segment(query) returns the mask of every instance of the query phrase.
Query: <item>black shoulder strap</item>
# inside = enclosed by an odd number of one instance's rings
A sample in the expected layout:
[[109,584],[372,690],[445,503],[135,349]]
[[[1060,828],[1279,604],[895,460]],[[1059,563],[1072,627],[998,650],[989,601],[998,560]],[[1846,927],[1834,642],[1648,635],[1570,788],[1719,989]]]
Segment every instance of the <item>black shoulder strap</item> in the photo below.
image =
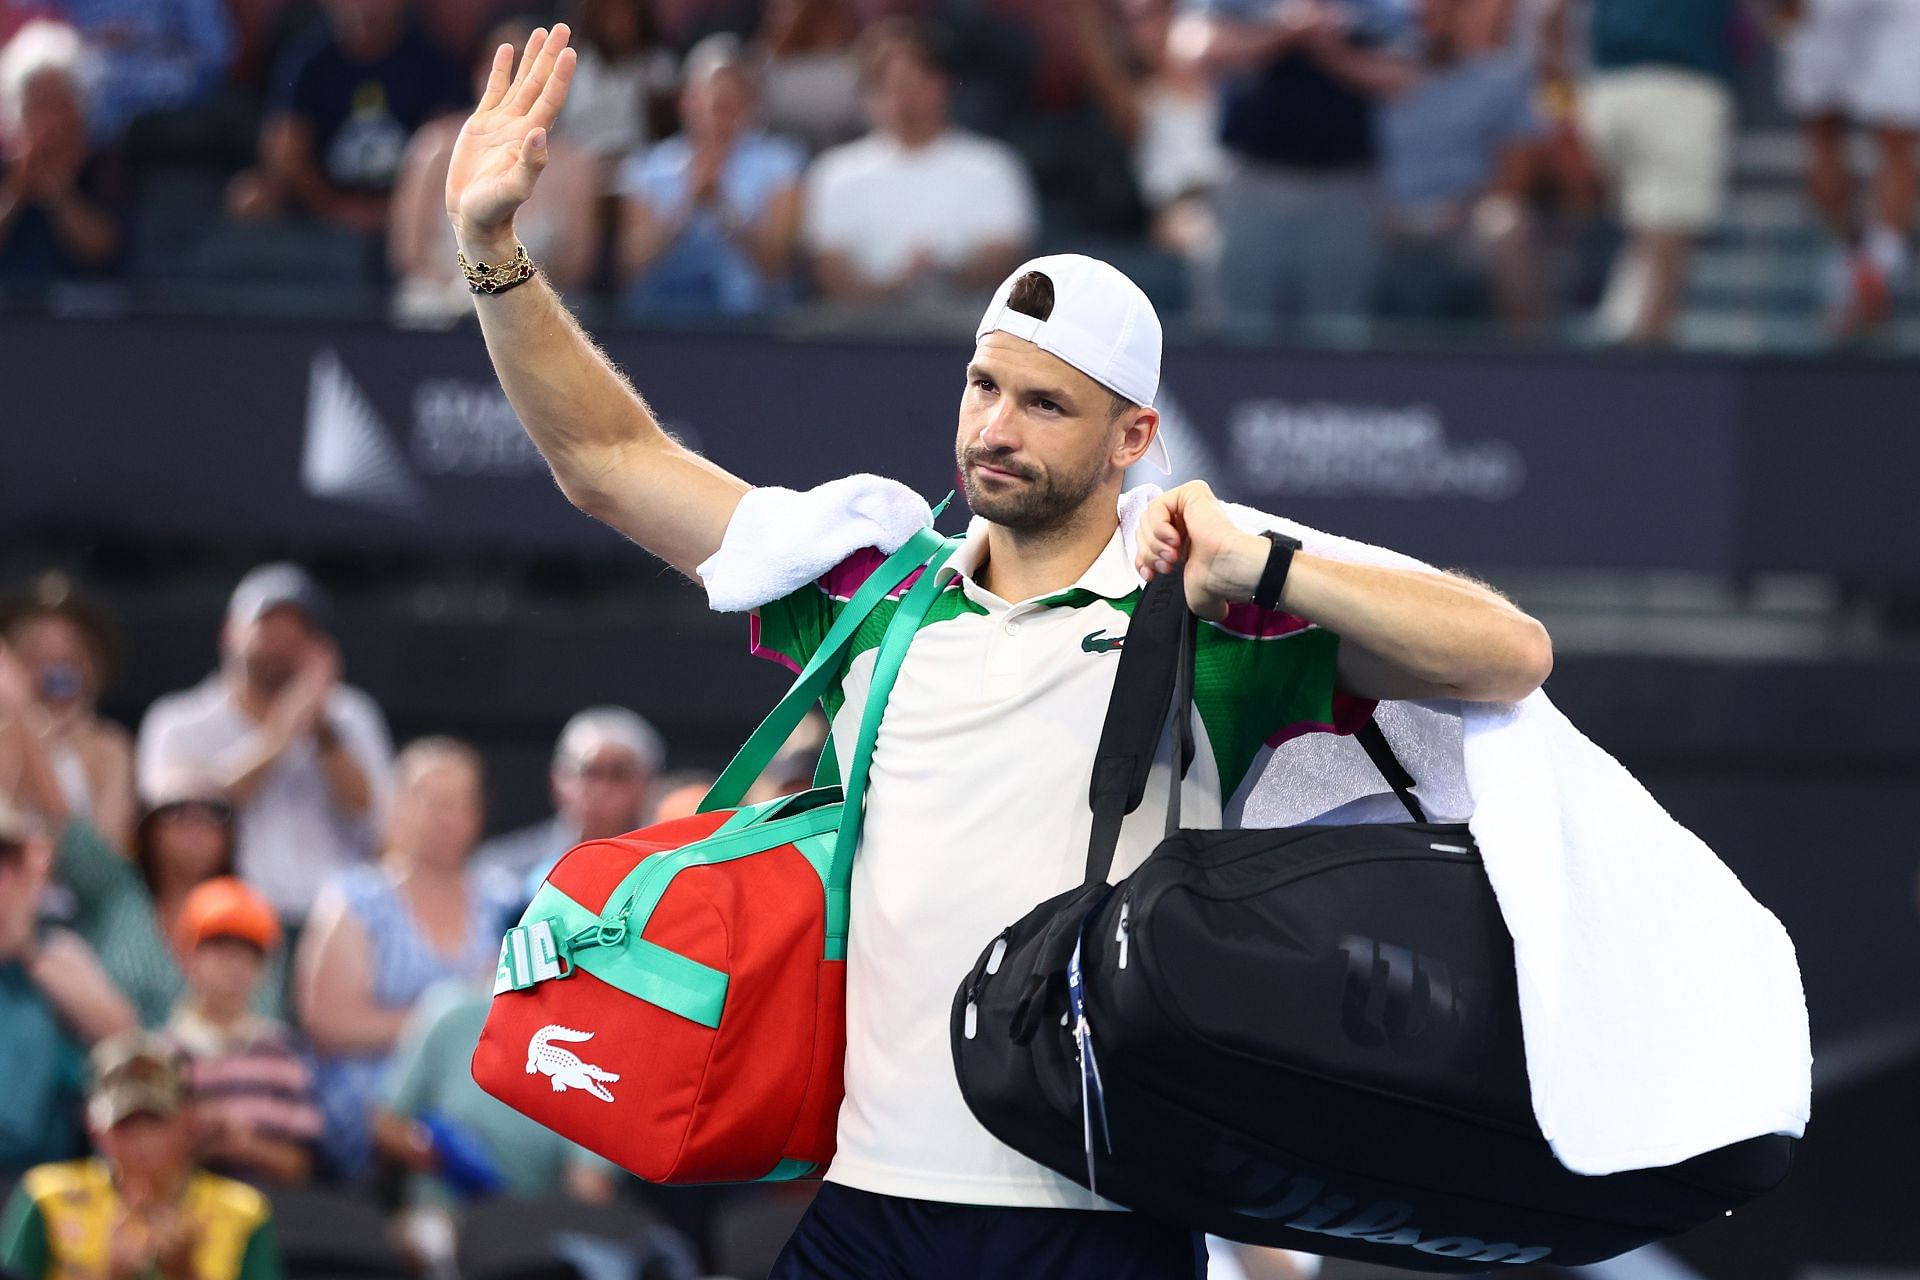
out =
[[[1191,700],[1191,615],[1186,607],[1182,571],[1157,576],[1143,591],[1128,628],[1092,772],[1089,797],[1093,813],[1085,884],[1105,883],[1125,816],[1135,810],[1142,800],[1162,728],[1172,707],[1180,709],[1174,724],[1182,777],[1195,752],[1187,708]],[[1177,821],[1177,807],[1169,807],[1169,822]],[[1179,779],[1175,777],[1173,805],[1177,805]]]
[[1377,721],[1371,718],[1354,735],[1415,822],[1425,823],[1427,819],[1419,802],[1411,792],[1416,781],[1398,760]]

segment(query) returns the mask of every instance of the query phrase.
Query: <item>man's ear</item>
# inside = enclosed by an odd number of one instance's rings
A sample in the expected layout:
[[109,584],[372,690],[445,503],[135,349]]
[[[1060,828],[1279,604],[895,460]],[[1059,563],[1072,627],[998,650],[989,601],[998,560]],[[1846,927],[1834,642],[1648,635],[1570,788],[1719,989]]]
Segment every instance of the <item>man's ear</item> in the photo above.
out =
[[1142,406],[1124,410],[1120,421],[1121,429],[1112,458],[1114,465],[1123,471],[1143,459],[1160,426],[1160,414],[1152,407]]

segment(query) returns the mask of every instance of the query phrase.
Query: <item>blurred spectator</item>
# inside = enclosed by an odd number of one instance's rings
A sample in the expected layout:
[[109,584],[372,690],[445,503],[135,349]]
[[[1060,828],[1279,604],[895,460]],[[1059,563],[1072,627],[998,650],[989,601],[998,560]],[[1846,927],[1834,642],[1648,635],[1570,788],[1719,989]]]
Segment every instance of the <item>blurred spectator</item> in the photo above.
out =
[[7,1107],[0,1108],[0,1182],[14,1178],[33,1164],[65,1158],[77,1151],[77,1110],[83,1078],[82,1056],[85,1045],[135,1026],[134,1010],[107,977],[90,948],[73,933],[43,925],[38,910],[53,856],[51,841],[4,793],[0,793],[0,1043],[6,1046]]
[[70,27],[47,21],[31,21],[0,50],[0,279],[46,279],[102,273],[118,264],[123,232],[114,212],[114,181],[107,161],[92,152],[88,140],[80,40]]
[[862,132],[866,123],[855,44],[860,31],[859,20],[848,0],[768,0],[753,49],[760,62],[760,79],[766,124],[775,133],[800,140],[811,153],[848,141]]
[[221,639],[222,667],[195,688],[157,699],[142,723],[137,748],[137,774],[142,790],[153,797],[170,775],[184,772],[213,778],[237,804],[237,868],[290,921],[304,920],[320,885],[335,872],[370,856],[390,781],[390,745],[381,711],[367,694],[340,683],[341,656],[326,628],[329,604],[315,582],[299,567],[283,563],[258,567],[243,578],[230,601]]
[[1036,235],[1035,201],[1026,173],[1009,147],[953,128],[948,116],[951,80],[933,35],[920,24],[899,20],[875,24],[862,39],[862,72],[873,131],[864,138],[827,151],[816,160],[807,178],[805,232],[816,284],[827,299],[850,302],[966,296],[990,290],[1023,256]]
[[1155,245],[1185,261],[1197,261],[1217,252],[1218,238],[1209,195],[1225,174],[1229,160],[1218,139],[1219,104],[1211,83],[1191,65],[1173,60],[1168,47],[1175,0],[1123,0],[1125,49],[1119,49],[1111,37],[1100,0],[1073,0],[1092,86],[1115,130],[1132,148],[1135,177],[1150,216],[1150,233]]
[[97,144],[105,145],[120,137],[132,121],[145,113],[186,108],[220,85],[237,53],[237,38],[226,0],[63,0],[67,17],[83,37],[90,56],[90,131]]
[[[1899,0],[1788,0],[1785,6],[1791,24],[1783,52],[1783,98],[1805,125],[1809,197],[1835,241],[1829,273],[1833,328],[1844,337],[1880,326],[1892,315],[1892,286],[1909,272],[1920,168],[1920,4]],[[1866,209],[1859,209],[1848,148],[1854,123],[1871,130],[1878,164]]]
[[678,82],[678,65],[673,53],[659,43],[646,0],[574,0],[572,7],[576,65],[567,100],[557,123],[558,135],[590,154],[601,167],[603,183],[610,187],[618,162],[655,137],[655,123],[669,110]]
[[[1588,141],[1611,187],[1630,239],[1616,260],[1597,319],[1600,337],[1642,345],[1668,343],[1682,304],[1693,239],[1719,220],[1727,185],[1734,121],[1735,24],[1737,0],[1590,0],[1592,73],[1583,91],[1583,125]],[[1555,26],[1564,28],[1566,0],[1562,0]]]
[[267,219],[296,214],[352,232],[371,233],[385,229],[389,199],[409,137],[441,112],[457,110],[468,94],[455,68],[411,22],[406,0],[323,0],[327,27],[290,50],[274,73],[261,139],[259,167],[237,176],[230,192],[230,210],[241,219]]
[[790,300],[804,154],[795,143],[766,134],[759,125],[756,88],[737,39],[725,34],[707,38],[688,55],[681,98],[682,132],[629,159],[623,168],[619,261],[628,310],[644,314],[750,314],[773,309]]
[[371,1154],[372,1105],[406,1019],[423,992],[440,980],[478,981],[493,972],[508,904],[477,891],[466,868],[482,827],[482,763],[472,747],[450,738],[424,738],[406,747],[395,760],[395,792],[384,855],[378,864],[344,870],[323,890],[296,957],[296,997],[300,1020],[316,1054],[316,1083],[326,1122],[324,1146],[336,1172],[353,1178],[367,1171]]
[[1221,138],[1232,159],[1215,201],[1222,238],[1214,307],[1235,323],[1311,317],[1351,318],[1363,314],[1370,300],[1380,252],[1374,102],[1411,81],[1411,63],[1388,48],[1397,34],[1397,10],[1385,0],[1184,0],[1170,42],[1180,64],[1215,78],[1221,86]]
[[268,960],[279,952],[281,927],[269,903],[241,881],[228,875],[201,882],[182,904],[174,934],[189,988],[166,1025],[166,1036],[187,1055],[190,1095],[194,1101],[198,1156],[212,1170],[251,1182],[301,1183],[313,1175],[313,1148],[324,1126],[313,1098],[311,1072],[293,1048],[286,1025],[252,1012],[271,976]]
[[112,617],[100,603],[77,590],[66,576],[52,572],[38,577],[24,594],[0,608],[0,636],[23,665],[33,688],[36,725],[69,812],[88,818],[94,828],[119,848],[128,847],[135,809],[132,737],[123,727],[97,714],[97,698],[119,673],[121,638]]
[[530,882],[545,875],[564,852],[583,841],[612,837],[638,828],[646,818],[654,780],[664,761],[664,748],[658,733],[643,717],[623,707],[605,706],[582,710],[567,722],[556,744],[548,776],[555,813],[547,820],[492,838],[481,845],[473,860],[476,876],[485,876],[490,895],[510,899],[527,897]]
[[1541,137],[1544,125],[1534,110],[1535,67],[1513,52],[1490,43],[1494,34],[1483,30],[1475,0],[1415,0],[1421,35],[1420,75],[1410,87],[1388,99],[1378,114],[1390,241],[1389,267],[1382,279],[1382,311],[1391,317],[1428,320],[1475,320],[1496,309],[1515,337],[1536,333],[1544,317],[1540,268],[1531,219],[1524,197],[1530,146]]
[[[448,322],[471,314],[473,300],[457,263],[457,246],[446,210],[445,191],[452,151],[464,121],[449,114],[424,125],[409,143],[395,190],[388,233],[389,265],[397,283],[393,307],[398,318],[411,322]],[[561,291],[578,290],[590,280],[598,255],[594,204],[599,188],[591,157],[557,133],[550,138],[548,162],[532,198],[515,216],[515,230],[549,282]],[[504,43],[513,45],[518,56],[533,28],[530,22],[518,20],[501,25],[488,35],[484,57],[475,66],[474,94],[477,101],[490,73],[494,50]]]
[[[233,874],[234,835],[232,809],[217,786],[203,778],[183,775],[164,778],[136,832],[132,862],[110,849],[84,821],[69,821],[59,836],[55,866],[57,881],[73,898],[72,926],[97,950],[106,973],[132,1001],[143,1026],[157,1027],[167,1019],[186,988],[177,926],[189,895],[206,880]],[[263,1014],[278,1015],[285,986],[285,954],[277,947],[268,956],[270,980],[262,984],[257,1007]]]
[[0,1266],[28,1280],[64,1280],[69,1277],[161,1277],[177,1280],[278,1280],[282,1272],[268,1202],[257,1190],[197,1168],[192,1159],[192,1124],[183,1069],[170,1045],[149,1033],[133,1032],[98,1045],[93,1052],[93,1082],[87,1099],[87,1120],[99,1157],[37,1167],[26,1174],[8,1206],[0,1239]]
[[464,65],[489,52],[481,47],[492,28],[513,15],[540,9],[516,0],[411,0],[419,27],[456,66]]
[[[502,1194],[527,1201],[565,1196],[595,1205],[613,1201],[619,1169],[482,1091],[472,1078],[471,1062],[492,1001],[485,988],[450,984],[424,996],[402,1035],[381,1098],[374,1129],[378,1151],[411,1174],[406,1196],[409,1222],[401,1234],[411,1241],[451,1240],[462,1204],[485,1196]],[[429,1266],[450,1258],[421,1258]]]

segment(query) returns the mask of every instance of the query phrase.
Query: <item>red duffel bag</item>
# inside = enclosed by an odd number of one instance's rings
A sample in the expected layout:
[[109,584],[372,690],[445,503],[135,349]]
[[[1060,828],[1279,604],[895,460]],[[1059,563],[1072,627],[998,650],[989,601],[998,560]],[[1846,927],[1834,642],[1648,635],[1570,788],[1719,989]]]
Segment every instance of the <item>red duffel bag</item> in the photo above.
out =
[[[561,858],[502,945],[492,1005],[473,1060],[473,1077],[487,1093],[651,1183],[700,1183],[801,1178],[823,1174],[834,1148],[844,1054],[844,966],[849,882],[871,754],[885,700],[918,624],[948,576],[940,568],[957,544],[927,529],[889,558],[854,595],[799,678],[715,783],[695,815],[575,847]],[[841,670],[860,624],[890,609],[847,782],[740,808],[746,790]]]

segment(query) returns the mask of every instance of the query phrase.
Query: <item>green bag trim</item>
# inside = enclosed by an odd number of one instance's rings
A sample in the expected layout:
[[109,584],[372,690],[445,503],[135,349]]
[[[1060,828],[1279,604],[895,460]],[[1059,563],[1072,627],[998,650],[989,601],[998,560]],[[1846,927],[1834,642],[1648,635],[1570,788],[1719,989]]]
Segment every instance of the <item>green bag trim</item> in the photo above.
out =
[[719,1027],[729,981],[728,975],[602,921],[601,917],[550,884],[543,885],[534,898],[523,919],[551,921],[567,963],[636,998],[708,1028]]
[[793,1180],[806,1177],[812,1173],[818,1165],[814,1162],[789,1159],[781,1159],[772,1170],[757,1181],[769,1182]]

